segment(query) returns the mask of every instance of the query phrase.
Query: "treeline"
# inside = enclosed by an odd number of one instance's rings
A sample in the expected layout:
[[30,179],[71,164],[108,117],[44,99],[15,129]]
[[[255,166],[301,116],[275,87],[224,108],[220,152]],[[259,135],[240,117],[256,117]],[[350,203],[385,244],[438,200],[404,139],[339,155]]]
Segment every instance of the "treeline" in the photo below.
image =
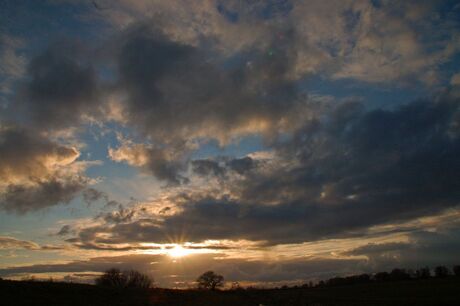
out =
[[[365,283],[376,282],[383,282],[396,281],[434,278],[442,278],[452,276],[460,277],[460,265],[455,265],[451,270],[445,266],[437,266],[432,270],[428,267],[424,267],[416,270],[395,268],[390,272],[379,272],[371,274],[362,274],[343,277],[336,277],[326,280],[322,280],[315,284],[311,282],[299,286],[303,288],[315,287],[336,286]],[[285,289],[288,287],[284,286],[281,288]]]
[[[451,270],[445,266],[438,266],[433,269],[426,267],[414,270],[396,268],[389,272],[379,272],[371,274],[362,274],[343,277],[334,277],[327,280],[322,280],[316,283],[309,282],[299,286],[298,285],[290,287],[285,285],[273,289],[288,289],[328,287],[368,283],[389,282],[393,281],[416,280],[434,278],[460,277],[460,265],[454,265]],[[128,288],[147,289],[153,287],[153,279],[146,275],[134,270],[123,271],[113,268],[106,271],[102,275],[95,279],[95,284],[99,286],[117,288]],[[211,271],[207,271],[198,277],[196,281],[197,287],[199,289],[215,290],[220,287],[224,287],[224,277]],[[233,282],[230,290],[257,290],[262,288],[249,287],[245,288],[241,287],[238,282]],[[34,278],[22,279],[25,281],[36,281]],[[53,282],[53,279],[49,279],[44,282]]]

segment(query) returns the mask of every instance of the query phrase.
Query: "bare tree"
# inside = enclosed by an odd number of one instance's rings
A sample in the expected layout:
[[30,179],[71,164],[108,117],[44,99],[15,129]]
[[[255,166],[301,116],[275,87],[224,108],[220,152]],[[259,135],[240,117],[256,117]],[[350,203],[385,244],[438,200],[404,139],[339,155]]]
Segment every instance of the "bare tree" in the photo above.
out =
[[148,288],[152,285],[152,281],[150,277],[139,272],[134,270],[132,270],[121,272],[119,269],[113,268],[108,270],[102,275],[96,279],[96,284],[101,286],[123,288]]
[[457,265],[453,267],[453,272],[455,276],[460,276],[460,265]]
[[224,277],[215,273],[212,271],[207,271],[197,278],[198,287],[202,289],[207,289],[214,290],[218,287],[222,287],[224,284]]
[[449,272],[448,268],[444,266],[437,266],[434,271],[435,271],[435,276],[438,277],[444,277],[448,276]]
[[134,270],[124,272],[127,278],[126,287],[131,288],[143,288],[145,289],[151,287],[152,283],[152,281],[150,277],[146,275]]
[[101,286],[112,287],[124,287],[126,284],[126,277],[120,270],[115,268],[112,268],[108,270],[102,275],[96,279],[96,284]]
[[416,277],[421,279],[430,278],[431,274],[430,272],[430,268],[428,267],[423,267],[425,268],[421,268],[416,271]]

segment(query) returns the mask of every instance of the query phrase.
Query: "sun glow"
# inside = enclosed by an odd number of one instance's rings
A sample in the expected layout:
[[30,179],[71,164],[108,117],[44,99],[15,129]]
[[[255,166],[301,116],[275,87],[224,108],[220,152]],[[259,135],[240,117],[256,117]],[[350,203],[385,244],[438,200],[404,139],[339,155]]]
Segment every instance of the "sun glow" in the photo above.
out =
[[186,249],[179,245],[177,245],[167,251],[168,255],[174,258],[178,258],[186,256],[190,254],[191,254],[191,250]]

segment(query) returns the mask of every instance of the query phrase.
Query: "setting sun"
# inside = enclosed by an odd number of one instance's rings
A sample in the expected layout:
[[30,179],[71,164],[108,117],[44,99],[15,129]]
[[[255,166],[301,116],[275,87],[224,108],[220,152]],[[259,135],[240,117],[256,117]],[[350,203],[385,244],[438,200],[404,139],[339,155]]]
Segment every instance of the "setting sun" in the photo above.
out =
[[174,258],[178,258],[186,256],[190,254],[191,252],[191,251],[179,245],[176,245],[176,246],[168,250],[167,253],[170,256]]

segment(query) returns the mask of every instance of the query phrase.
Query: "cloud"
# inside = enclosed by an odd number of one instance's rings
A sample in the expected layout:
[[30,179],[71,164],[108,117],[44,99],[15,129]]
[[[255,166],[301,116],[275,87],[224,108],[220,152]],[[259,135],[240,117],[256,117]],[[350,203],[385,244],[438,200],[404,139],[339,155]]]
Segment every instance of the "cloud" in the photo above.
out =
[[31,187],[22,185],[9,185],[0,197],[0,203],[2,208],[7,211],[22,214],[26,213],[32,210],[37,210],[52,206],[61,203],[68,203],[85,187],[88,182],[83,178],[74,178],[76,179],[67,180],[63,182],[58,180],[51,180],[43,182],[38,182]]
[[26,63],[25,57],[20,54],[19,49],[25,44],[22,40],[16,37],[2,33],[0,36],[1,47],[0,50],[0,61],[3,63],[0,67],[0,94],[10,94],[12,90],[11,87],[14,81],[22,77],[25,71]]
[[126,223],[131,221],[137,211],[134,209],[125,208],[121,205],[119,205],[118,211],[114,211],[100,215],[100,216],[105,222],[118,224],[119,223]]
[[252,169],[256,167],[257,162],[252,157],[247,156],[242,158],[219,158],[223,160],[201,159],[197,159],[191,161],[192,168],[195,173],[202,176],[207,176],[211,175],[213,176],[222,177],[230,171],[241,175],[245,174]]
[[36,243],[31,241],[21,240],[11,237],[4,236],[0,236],[0,250],[5,249],[11,249],[16,250],[20,249],[29,250],[62,250],[63,248],[62,246],[54,245],[40,245]]
[[[430,12],[441,8],[435,4],[412,2],[404,4],[363,1],[316,1],[288,3],[251,3],[208,1],[199,6],[171,1],[167,3],[120,1],[108,4],[113,12],[101,14],[116,22],[122,13],[126,17],[121,35],[116,36],[114,65],[115,85],[113,91],[119,98],[115,120],[140,132],[150,144],[127,145],[110,151],[110,155],[117,161],[123,161],[149,172],[161,180],[176,185],[186,180],[179,173],[186,168],[184,164],[195,142],[204,139],[217,139],[221,145],[248,135],[259,134],[271,141],[281,134],[292,132],[311,117],[312,109],[311,101],[301,94],[297,82],[307,75],[315,74],[334,79],[349,78],[367,82],[407,84],[415,80],[433,85],[440,79],[438,68],[457,52],[459,47],[454,37],[460,35],[449,26],[451,20],[436,21]],[[209,23],[206,27],[200,24],[197,16],[205,16]],[[442,35],[450,38],[439,41]],[[238,35],[231,34],[238,30]]]
[[105,207],[110,207],[122,205],[117,201],[115,200],[111,200],[109,196],[106,192],[90,187],[88,188],[87,188],[82,192],[83,200],[87,205],[88,207],[94,204],[99,202],[105,205],[103,206]]
[[148,173],[152,174],[160,180],[165,181],[170,184],[177,185],[188,180],[179,173],[185,168],[182,152],[176,153],[172,150],[164,149],[142,144],[135,144],[125,143],[116,149],[109,148],[109,156],[113,161],[120,162],[125,162],[130,165],[137,167]]
[[[263,247],[371,235],[377,225],[399,231],[398,223],[435,214],[458,206],[460,184],[458,178],[460,145],[458,85],[457,75],[450,76],[450,86],[431,97],[400,105],[388,104],[381,108],[370,100],[375,88],[358,102],[353,100],[316,99],[305,91],[317,88],[316,81],[344,79],[402,87],[416,83],[429,91],[438,83],[447,81],[443,65],[455,58],[459,50],[458,7],[434,1],[287,1],[167,1],[98,0],[97,5],[87,3],[94,14],[85,20],[93,27],[102,18],[111,21],[113,32],[103,31],[104,40],[79,42],[57,41],[41,52],[33,48],[28,66],[20,52],[23,43],[11,36],[2,36],[5,45],[0,51],[4,64],[0,71],[10,85],[18,79],[17,90],[2,117],[23,124],[24,128],[2,124],[0,128],[0,209],[21,214],[68,202],[81,193],[85,203],[104,202],[106,210],[96,216],[89,226],[64,227],[57,233],[78,249],[96,251],[122,251],[145,250],[141,243],[166,243],[178,237],[185,241],[200,242],[210,239],[248,240]],[[79,161],[81,147],[68,145],[69,135],[83,139],[89,136],[76,133],[94,122],[105,130],[123,131],[131,140],[118,136],[118,144],[109,142],[108,157],[113,161],[133,166],[165,183],[156,199],[141,205],[120,206],[104,192],[89,187],[92,180],[84,174],[89,162]],[[422,233],[434,241],[423,241],[413,233],[410,241],[362,246],[342,254],[382,264],[379,253],[415,261],[413,252],[423,250],[422,244],[445,239],[444,247],[455,244],[441,233]],[[225,149],[248,135],[258,135],[269,157],[263,161],[254,154],[236,157],[222,156],[194,159],[209,153],[205,146],[211,142]],[[267,265],[236,262],[250,271],[270,271],[268,279],[296,278],[297,262]],[[118,207],[108,213],[109,206]]]
[[250,158],[239,159],[220,164],[213,160],[191,162],[199,172],[207,174],[221,176],[225,165],[241,171],[240,175],[229,177],[220,185],[193,191],[179,191],[178,195],[169,199],[176,211],[166,216],[145,216],[132,222],[108,227],[103,225],[80,231],[80,240],[105,243],[142,242],[167,242],[168,237],[184,237],[185,241],[199,242],[208,239],[245,239],[276,244],[297,243],[337,237],[348,237],[364,233],[372,226],[397,222],[435,214],[458,205],[459,193],[457,156],[460,152],[460,135],[455,122],[460,106],[458,99],[446,93],[429,100],[419,100],[392,110],[366,110],[359,102],[342,102],[328,112],[309,121],[291,137],[274,145],[276,156],[270,163],[249,163]]
[[56,235],[61,236],[65,236],[71,233],[72,231],[72,229],[70,225],[64,225],[56,234]]
[[58,144],[31,130],[13,126],[0,126],[0,207],[5,210],[20,213],[20,214],[62,203],[67,203],[85,187],[91,181],[82,174],[87,165],[75,161],[80,155],[76,148]]
[[365,245],[342,253],[345,255],[360,256],[366,256],[370,266],[382,269],[391,269],[396,266],[408,268],[418,268],[424,266],[434,267],[438,265],[456,265],[460,254],[460,244],[458,243],[459,231],[457,227],[446,231],[433,231],[431,232],[422,230],[411,233],[407,242],[403,243],[393,243],[371,244]]
[[[26,274],[69,273],[90,272],[98,273],[112,267],[123,269],[137,269],[153,276],[161,286],[187,286],[192,284],[196,277],[204,271],[211,269],[224,275],[227,281],[237,281],[246,285],[254,284],[275,285],[285,282],[302,282],[352,274],[388,271],[396,267],[417,268],[425,266],[448,265],[456,265],[460,250],[457,214],[442,216],[436,220],[439,224],[435,228],[432,223],[430,232],[423,230],[425,224],[418,224],[420,228],[414,228],[404,236],[383,236],[368,240],[373,242],[366,244],[362,238],[339,240],[335,239],[304,245],[290,245],[285,248],[276,247],[269,250],[259,245],[248,249],[237,243],[232,244],[222,240],[219,244],[226,253],[201,253],[189,255],[180,259],[173,259],[164,254],[131,254],[94,257],[87,260],[77,260],[66,263],[37,264],[0,269],[0,275],[10,277]],[[157,245],[144,245],[133,243],[126,243],[120,246],[114,246],[98,244],[92,245],[83,245],[81,248],[102,251],[125,251],[150,252],[159,250]],[[451,218],[451,222],[446,222],[446,217]],[[282,251],[283,257],[279,256]]]
[[[260,134],[266,139],[272,140],[281,134],[295,130],[311,115],[311,106],[299,89],[299,81],[306,75],[316,74],[332,78],[352,78],[368,82],[405,82],[417,78],[424,82],[434,83],[439,79],[438,68],[459,50],[454,38],[458,35],[449,25],[450,19],[435,21],[429,12],[440,8],[433,4],[421,4],[414,2],[407,4],[382,3],[378,5],[368,1],[325,1],[252,3],[207,1],[199,5],[173,1],[166,3],[159,1],[120,1],[108,3],[102,2],[97,6],[111,9],[97,10],[96,15],[124,25],[116,34],[101,44],[111,50],[97,56],[103,67],[91,62],[92,52],[75,41],[56,43],[31,60],[27,73],[31,76],[24,84],[13,111],[27,116],[34,125],[50,129],[60,129],[93,120],[103,123],[114,120],[139,132],[149,144],[111,151],[117,161],[123,161],[148,171],[161,180],[176,185],[186,179],[177,174],[185,169],[184,162],[191,150],[192,143],[204,139],[217,139],[222,146],[247,135]],[[436,33],[419,30],[426,28],[432,29],[436,22]],[[105,78],[99,72],[102,68],[107,69]],[[142,155],[144,163],[134,159]],[[417,33],[428,33],[421,39]],[[110,111],[109,116],[103,116],[104,111]],[[450,37],[441,42],[439,37]],[[434,44],[439,48],[428,48]]]
[[[192,138],[207,137],[218,139],[224,142],[236,136],[260,132],[266,132],[289,126],[285,118],[296,109],[304,107],[302,103],[296,100],[297,93],[293,84],[286,79],[287,66],[291,63],[291,55],[282,46],[277,54],[272,56],[252,50],[234,59],[222,57],[212,51],[174,41],[157,30],[144,26],[127,33],[126,41],[122,47],[118,60],[119,88],[129,96],[125,101],[124,116],[131,126],[137,127],[155,141],[166,143]],[[225,62],[232,59],[232,63]]]
[[226,169],[217,161],[212,160],[208,159],[203,159],[199,160],[194,160],[191,162],[193,170],[196,174],[203,176],[211,175],[220,177],[224,175],[226,171]]
[[[458,22],[451,17],[455,14],[456,7],[430,1],[407,1],[403,3],[396,1],[309,1],[307,2],[296,2],[290,16],[295,27],[301,30],[296,41],[299,54],[296,67],[300,76],[306,72],[321,74],[333,79],[347,78],[371,83],[410,84],[415,80],[429,86],[437,85],[440,80],[440,67],[459,51],[458,39],[459,31],[452,28],[450,24]],[[445,10],[450,12],[440,21],[436,13]],[[441,38],[445,34],[447,39]]]
[[33,242],[29,241],[20,240],[10,237],[1,236],[0,239],[0,249],[27,249],[31,250],[40,249],[39,245]]
[[409,83],[415,80],[431,86],[439,82],[440,67],[459,51],[457,22],[455,18],[458,8],[453,4],[447,4],[434,1],[406,1],[402,3],[395,1],[298,1],[266,1],[262,2],[220,1],[205,1],[198,4],[191,3],[185,4],[180,1],[135,1],[125,0],[110,4],[111,10],[98,15],[119,27],[126,28],[138,22],[154,22],[169,36],[186,45],[198,46],[202,44],[211,44],[222,53],[233,55],[253,49],[257,49],[262,53],[276,53],[279,46],[285,44],[289,45],[297,56],[293,58],[289,73],[291,77],[300,78],[306,75],[318,74],[331,78],[349,78],[372,83]]
[[95,202],[99,201],[100,200],[104,200],[105,203],[109,203],[108,196],[105,192],[92,188],[87,188],[83,193],[83,199],[87,204],[88,206]]
[[[435,232],[414,232],[409,235],[410,239],[406,242],[373,243],[354,247],[362,241],[356,240],[350,245],[355,246],[338,253],[332,252],[326,247],[322,256],[315,252],[313,257],[307,249],[301,256],[286,256],[281,260],[276,256],[244,258],[244,253],[236,257],[223,254],[193,254],[182,258],[174,263],[168,255],[135,254],[115,256],[110,257],[106,256],[94,257],[87,260],[79,260],[63,263],[40,264],[6,268],[0,269],[0,274],[4,277],[33,273],[57,273],[102,272],[113,267],[121,269],[135,269],[150,274],[160,286],[191,286],[198,275],[207,270],[213,270],[223,275],[227,281],[238,281],[242,284],[247,285],[262,284],[266,286],[289,282],[305,282],[311,280],[325,279],[336,276],[384,271],[388,271],[396,267],[417,268],[428,265],[432,267],[440,264],[447,265],[457,264],[459,248],[457,228],[449,231]],[[318,246],[312,246],[317,253]]]
[[145,138],[147,143],[134,143],[122,139],[120,148],[109,150],[109,155],[114,161],[125,162],[151,173],[159,179],[175,185],[186,181],[179,172],[184,171],[191,152],[199,147],[200,140],[216,139],[223,145],[244,136],[260,133],[267,139],[275,138],[279,133],[289,131],[300,124],[303,116],[309,112],[309,105],[305,98],[300,96],[295,84],[288,77],[289,67],[295,54],[288,44],[278,45],[276,54],[265,54],[254,48],[234,57],[223,56],[216,50],[178,42],[164,33],[163,29],[144,24],[126,30],[116,59],[117,67],[116,74],[117,78],[116,91],[121,97],[118,105],[119,121],[125,125],[133,128]]
[[77,125],[84,119],[98,114],[100,104],[97,101],[100,93],[96,74],[90,62],[85,59],[82,47],[75,42],[67,41],[62,41],[52,45],[42,53],[31,59],[27,69],[28,80],[24,83],[18,92],[16,100],[11,108],[11,112],[21,112],[31,124],[42,129],[63,129]]
[[[282,1],[254,2],[204,0],[200,3],[186,2],[174,0],[167,3],[158,0],[150,1],[141,1],[123,0],[115,2],[111,1],[99,0],[100,5],[111,7],[103,12],[97,12],[96,17],[109,22],[116,30],[125,29],[139,22],[154,22],[160,26],[166,34],[184,43],[196,46],[204,40],[208,42],[213,41],[218,42],[220,52],[232,53],[236,50],[241,50],[247,47],[251,47],[257,39],[267,35],[266,25],[274,21],[264,17],[264,13],[270,13],[270,18],[274,19],[277,12],[285,16],[291,8],[290,3]],[[229,18],[230,14],[235,17]]]
[[24,179],[36,177],[42,177],[51,173],[55,168],[72,164],[80,155],[76,148],[60,145],[30,130],[18,127],[10,126],[2,126],[0,130],[0,150],[1,154],[0,163],[0,176],[4,182],[12,183],[19,182]]

